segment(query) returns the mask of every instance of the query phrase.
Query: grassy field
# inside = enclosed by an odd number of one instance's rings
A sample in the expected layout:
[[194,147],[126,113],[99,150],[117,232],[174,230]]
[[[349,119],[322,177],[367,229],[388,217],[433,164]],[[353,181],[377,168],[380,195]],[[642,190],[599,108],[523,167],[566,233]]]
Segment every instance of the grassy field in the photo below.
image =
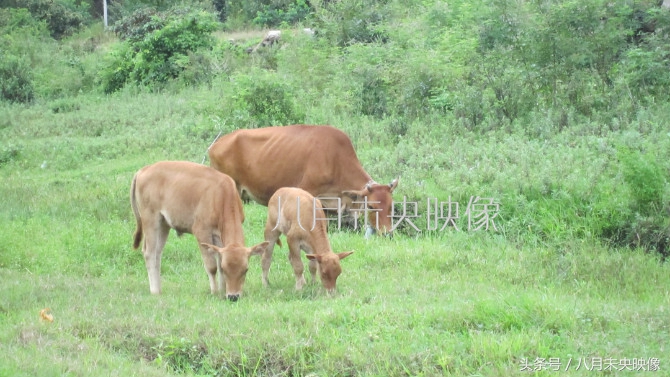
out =
[[[546,188],[556,206],[616,174],[607,169],[611,145],[623,139],[644,144],[645,137],[631,133],[577,138],[564,134],[541,140],[513,133],[478,135],[437,123],[428,128],[412,127],[400,141],[390,138],[381,122],[333,117],[333,123],[350,133],[365,167],[379,182],[402,176],[395,200],[453,199],[460,203],[463,215],[469,194],[495,198],[505,208],[516,208],[515,214],[501,210],[498,232],[447,229],[443,232],[398,232],[395,237],[364,240],[360,232],[334,231],[330,236],[334,251],[355,250],[355,254],[344,260],[336,297],[328,297],[318,284],[296,293],[286,249],[275,252],[270,289],[261,287],[260,260],[252,261],[243,298],[235,304],[211,295],[193,236],[170,236],[163,258],[163,295],[150,296],[142,254],[130,247],[134,224],[128,198],[130,180],[137,169],[158,160],[175,159],[202,162],[207,147],[217,132],[203,132],[211,124],[201,106],[209,106],[216,91],[196,90],[172,94],[125,93],[111,97],[73,98],[77,110],[56,113],[49,103],[26,106],[3,105],[0,228],[0,376],[185,375],[230,376],[406,376],[633,375],[627,368],[660,369],[651,375],[667,375],[670,338],[670,268],[655,253],[607,247],[554,214],[543,223],[523,220],[519,203],[529,202],[527,211],[539,211],[523,195],[528,187]],[[247,203],[245,232],[248,245],[261,241],[266,208]],[[49,307],[54,322],[42,320],[39,312]],[[307,114],[317,124],[327,113]]]
[[[559,2],[365,1],[319,2],[305,23],[285,24],[280,44],[249,54],[244,50],[257,44],[266,31],[239,12],[227,24],[214,24],[215,15],[199,12],[186,24],[178,16],[156,31],[140,22],[129,29],[151,33],[133,42],[94,23],[58,40],[51,38],[46,24],[23,11],[0,7],[0,250],[0,376],[513,376],[670,375],[670,217],[670,113],[667,45],[670,15],[655,2],[563,1]],[[160,160],[184,160],[208,164],[205,151],[218,134],[238,129],[290,123],[331,124],[348,133],[366,170],[381,184],[400,176],[395,209],[402,210],[400,202],[417,203],[416,231],[404,222],[392,238],[364,238],[361,232],[333,229],[329,236],[334,251],[356,251],[343,261],[336,294],[330,298],[317,283],[296,293],[286,248],[275,250],[270,287],[262,287],[260,259],[252,259],[242,299],[235,303],[211,295],[194,237],[170,235],[163,255],[161,296],[151,296],[143,256],[131,247],[135,225],[128,197],[132,175],[142,167]],[[477,195],[499,204],[494,230],[468,231],[466,206]],[[428,231],[428,199],[459,204],[458,230]],[[267,208],[246,203],[244,228],[248,246],[261,242]],[[210,19],[203,35],[185,31]],[[304,25],[316,29],[316,36],[299,32]],[[200,47],[196,50],[176,48],[192,43]]]

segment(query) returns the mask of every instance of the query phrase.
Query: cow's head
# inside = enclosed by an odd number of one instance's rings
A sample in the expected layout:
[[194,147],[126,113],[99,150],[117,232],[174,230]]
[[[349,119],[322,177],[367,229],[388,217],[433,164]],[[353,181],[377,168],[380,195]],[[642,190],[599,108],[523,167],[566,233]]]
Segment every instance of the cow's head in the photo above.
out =
[[347,251],[349,252],[334,253],[330,252],[322,254],[306,254],[306,257],[311,261],[316,261],[321,281],[324,287],[329,293],[334,293],[336,286],[336,280],[342,271],[340,263],[340,260],[345,258],[353,253],[353,251]]
[[343,192],[343,207],[351,209],[359,213],[364,213],[365,209],[362,205],[367,204],[367,209],[368,223],[374,230],[383,235],[390,234],[392,227],[391,215],[392,207],[392,193],[398,184],[398,177],[387,185],[379,184],[373,181],[369,182],[362,190],[351,190]]
[[270,243],[266,241],[249,248],[235,244],[224,247],[220,247],[202,242],[202,245],[207,247],[212,251],[218,252],[221,257],[221,268],[224,274],[226,294],[227,298],[232,301],[236,301],[240,298],[243,288],[248,267],[249,258],[253,255],[261,255]]

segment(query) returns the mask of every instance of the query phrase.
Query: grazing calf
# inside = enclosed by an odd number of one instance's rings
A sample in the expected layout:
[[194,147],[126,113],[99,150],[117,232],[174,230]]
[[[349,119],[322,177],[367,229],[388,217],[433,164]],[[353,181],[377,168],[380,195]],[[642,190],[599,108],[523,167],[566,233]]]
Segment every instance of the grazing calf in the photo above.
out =
[[131,204],[137,223],[133,247],[138,248],[144,234],[144,244],[142,249],[148,274],[151,294],[161,293],[160,275],[161,257],[170,229],[175,229],[178,236],[184,233],[193,234],[198,241],[205,268],[208,275],[212,294],[222,291],[224,283],[227,298],[235,302],[241,295],[250,256],[262,254],[267,247],[267,242],[248,248],[244,247],[244,238],[242,224],[244,217],[241,200],[237,192],[234,181],[226,175],[206,166],[190,162],[176,161],[163,161],[142,168],[135,175],[132,181],[130,194]]
[[317,270],[324,288],[330,293],[335,291],[337,279],[341,272],[340,260],[350,255],[352,251],[335,254],[331,249],[327,235],[327,223],[323,220],[325,216],[321,203],[310,194],[302,189],[285,187],[278,190],[271,197],[268,204],[268,215],[264,235],[268,246],[262,257],[262,279],[264,287],[268,285],[268,275],[275,243],[277,243],[281,234],[286,235],[289,251],[289,259],[294,271],[296,282],[295,289],[300,290],[305,285],[304,268],[300,254],[301,249],[306,252],[306,257],[310,260],[309,265],[313,283],[315,279]]

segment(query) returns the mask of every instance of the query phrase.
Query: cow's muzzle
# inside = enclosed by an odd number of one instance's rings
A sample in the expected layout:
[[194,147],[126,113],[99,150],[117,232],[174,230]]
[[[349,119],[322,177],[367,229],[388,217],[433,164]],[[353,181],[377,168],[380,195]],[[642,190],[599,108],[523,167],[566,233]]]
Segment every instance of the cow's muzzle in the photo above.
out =
[[393,238],[393,232],[391,231],[378,232],[374,227],[370,226],[366,229],[365,236],[366,240],[378,233],[389,238]]
[[237,302],[239,300],[240,296],[240,294],[228,294],[226,298],[232,302]]

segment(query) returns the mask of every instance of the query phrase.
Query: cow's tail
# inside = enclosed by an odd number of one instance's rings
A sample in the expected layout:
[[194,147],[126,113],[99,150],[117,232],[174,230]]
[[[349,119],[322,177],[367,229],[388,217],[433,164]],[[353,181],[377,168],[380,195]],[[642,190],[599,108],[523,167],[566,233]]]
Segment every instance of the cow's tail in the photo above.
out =
[[137,204],[136,191],[136,187],[137,173],[133,178],[131,186],[130,195],[131,206],[136,220],[136,230],[134,236],[133,248],[137,249],[141,242],[143,236],[143,232],[141,220]]

